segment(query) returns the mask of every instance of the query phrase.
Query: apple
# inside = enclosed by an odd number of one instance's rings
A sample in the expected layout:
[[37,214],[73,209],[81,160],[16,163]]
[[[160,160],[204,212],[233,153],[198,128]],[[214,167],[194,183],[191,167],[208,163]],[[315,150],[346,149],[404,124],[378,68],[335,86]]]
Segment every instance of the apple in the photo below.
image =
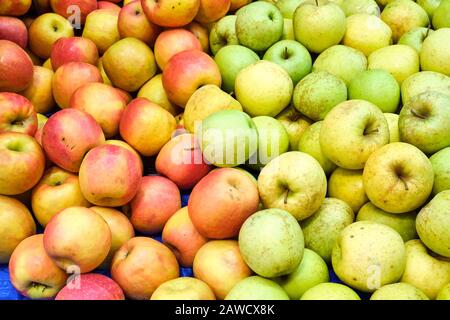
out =
[[390,213],[403,213],[412,211],[424,204],[431,192],[433,187],[434,174],[432,166],[428,158],[417,148],[412,145],[401,142],[395,142],[387,145],[379,149],[372,154],[366,164],[363,175],[364,188],[368,197],[373,204],[379,208]]
[[113,260],[111,270],[112,277],[119,285],[123,290],[128,298],[133,299],[149,299],[157,288],[162,284],[179,276],[179,267],[175,256],[167,247],[154,239],[143,237],[135,237],[126,242],[116,253]]
[[362,300],[355,291],[348,287],[344,285],[337,283],[332,283],[328,282],[326,283],[322,283],[315,286],[306,291],[301,298],[301,300]]
[[234,12],[244,6],[250,3],[253,0],[231,0],[230,3],[231,1],[229,12]]
[[200,0],[157,0],[159,1],[151,0],[141,0],[143,9],[149,21],[163,27],[180,27],[189,24],[196,16],[199,10],[200,4]]
[[276,119],[280,121],[285,128],[288,134],[289,138],[290,150],[293,151],[298,150],[299,141],[301,137],[310,125],[311,125],[312,121],[304,116],[300,113],[291,105],[277,115]]
[[61,289],[65,285],[67,277],[66,273],[57,266],[47,254],[44,248],[43,241],[43,234],[31,236],[23,240],[16,248],[11,256],[9,264],[9,272],[12,285],[23,295],[32,299],[46,299],[53,298]]
[[440,4],[441,0],[416,0],[417,4],[419,4],[427,13],[430,19],[433,17],[434,12]]
[[0,40],[0,91],[19,92],[26,89],[32,82],[33,78],[33,64],[30,58],[24,50],[20,46],[9,40]]
[[424,40],[420,54],[420,58],[421,68],[424,71],[435,71],[450,76],[450,61],[449,57],[450,55],[448,47],[448,40],[450,36],[450,27],[438,29],[431,34]]
[[294,13],[297,7],[303,3],[307,1],[305,0],[280,0],[275,2],[275,4],[282,14],[285,19],[292,19],[294,15]]
[[406,252],[406,267],[401,280],[402,283],[407,283],[417,288],[427,295],[429,299],[435,299],[438,294],[450,281],[450,261],[447,259],[438,255],[430,253],[425,246],[420,240],[410,240],[405,244]]
[[406,283],[393,283],[395,284],[390,284],[382,286],[378,289],[371,295],[370,300],[430,300],[422,291],[411,285]]
[[346,19],[345,14],[337,4],[326,1],[311,1],[301,4],[295,11],[293,17],[293,24],[295,39],[305,46],[310,52],[317,53],[323,52],[324,50],[341,42],[345,34],[346,28]]
[[3,0],[1,5],[0,3],[0,15],[3,16],[21,16],[28,12],[32,4],[31,0],[25,0],[21,1],[13,0]]
[[200,41],[202,48],[203,52],[209,52],[209,32],[208,28],[197,22],[193,21],[188,25],[185,28],[194,34],[195,37]]
[[428,91],[412,97],[403,107],[399,116],[399,127],[400,139],[417,147],[425,153],[432,154],[446,147],[450,146],[450,131],[448,130],[450,123],[450,110],[448,107],[450,104],[450,97],[441,93],[432,91]]
[[401,38],[399,39],[398,44],[408,45],[414,49],[415,49],[419,55],[423,44],[423,42],[428,36],[429,35],[434,32],[434,31],[429,28],[420,27],[416,27],[403,34]]
[[176,29],[172,29],[166,30],[160,33],[156,40],[154,49],[156,62],[161,70],[164,70],[167,64],[172,57],[178,53],[188,50],[203,50],[200,42],[193,33],[185,29],[178,28]]
[[193,267],[193,271],[195,278],[204,281],[212,290],[217,299],[223,300],[233,287],[240,281],[250,276],[253,273],[245,263],[240,252],[238,242],[234,240],[214,240],[208,242],[201,247],[195,256]]
[[34,136],[35,140],[42,146],[42,137],[43,127],[48,120],[49,119],[45,116],[39,113],[37,114],[38,124],[38,128]]
[[436,300],[450,300],[450,283],[449,283],[441,289],[436,297]]
[[7,195],[17,195],[26,192],[36,185],[44,172],[45,164],[45,156],[43,151],[37,141],[32,137],[24,133],[10,132],[0,133],[0,165],[2,169],[0,172],[0,194]]
[[430,157],[430,161],[433,167],[434,175],[434,182],[432,194],[435,195],[442,191],[450,189],[450,147],[447,147],[437,152]]
[[404,105],[408,103],[411,98],[419,94],[423,93],[427,91],[436,91],[450,96],[449,85],[450,87],[450,78],[441,73],[430,71],[423,71],[414,74],[410,76],[402,83],[401,90],[402,100]]
[[38,16],[32,23],[28,30],[29,44],[30,49],[39,57],[43,59],[46,59],[50,57],[53,44],[59,39],[61,38],[74,36],[74,31],[71,23],[62,16],[55,13],[45,13],[45,14]]
[[0,92],[0,133],[9,132],[18,132],[27,134],[33,137],[36,132],[37,128],[37,118],[36,113],[32,104],[28,99],[18,94],[7,92]]
[[141,157],[139,153],[132,147],[128,144],[122,140],[117,140],[111,139],[105,141],[104,144],[114,145],[122,147],[130,151],[134,154],[140,159]]
[[166,66],[163,72],[162,79],[163,86],[170,101],[179,106],[184,107],[192,94],[202,85],[211,84],[220,86],[222,82],[220,71],[213,59],[205,53],[199,50],[193,49],[195,50],[188,50],[178,53],[172,57]]
[[354,213],[358,212],[363,205],[369,201],[365,192],[363,182],[363,170],[350,170],[338,167],[337,169],[333,171],[328,182],[328,193],[330,197],[336,198],[345,201],[352,209]]
[[33,66],[33,77],[32,81],[28,87],[23,91],[20,94],[29,100],[33,106],[35,111],[39,113],[46,113],[52,110],[55,104],[52,91],[52,79],[54,74],[52,70],[39,66]]
[[285,69],[289,73],[294,85],[295,85],[311,71],[312,65],[311,55],[309,53],[306,48],[299,43],[293,40],[283,40],[276,43],[269,48],[264,55],[263,59],[276,63]]
[[96,123],[93,117],[86,113],[76,109],[71,108],[59,111],[52,115],[44,126],[42,136],[42,141],[43,147],[49,160],[53,162],[63,169],[73,172],[78,172],[83,158],[88,151],[94,147],[102,144],[105,140],[101,127]]
[[70,281],[59,291],[54,300],[125,300],[124,293],[118,284],[110,278],[107,277],[101,274],[90,273],[88,274],[82,274],[78,275]]
[[12,41],[24,49],[26,48],[28,40],[28,31],[26,26],[23,21],[18,18],[4,16],[0,16],[0,39]]
[[98,51],[96,46],[94,42],[88,38],[76,37],[70,37],[68,38],[62,38],[56,41],[52,47],[51,56],[50,55],[53,70],[57,70],[61,66],[69,62],[82,62],[89,63],[96,66],[98,62]]
[[155,103],[165,109],[169,112],[174,116],[178,115],[182,109],[176,106],[170,102],[164,89],[162,82],[162,74],[158,74],[154,76],[140,88],[137,94],[137,98],[146,98],[151,101]]
[[320,71],[325,71],[338,77],[345,82],[347,86],[350,84],[351,80],[361,72],[367,70],[367,59],[361,51],[342,45],[337,45],[329,48],[322,52],[314,61],[312,70],[313,72]]
[[232,45],[239,45],[239,41],[237,37],[236,30],[236,23],[237,15],[227,15],[222,18],[214,24],[209,35],[209,43],[211,51],[214,56],[218,53],[219,50],[227,46]]
[[[80,23],[84,24],[87,15],[91,12],[97,9],[97,0],[50,0],[50,5],[54,12],[66,18],[70,18],[75,11],[78,14],[80,14]],[[74,11],[72,6],[76,6],[78,10]]]
[[376,1],[374,0],[347,0],[342,3],[341,7],[347,17],[357,14],[369,14],[375,16],[380,16],[380,9]]
[[432,17],[432,24],[434,28],[434,29],[449,28],[450,28],[450,4],[448,0],[442,0],[439,5],[434,11]]
[[209,286],[204,282],[195,278],[189,277],[181,277],[176,279],[170,280],[160,285],[154,292],[151,297],[151,300],[215,300],[214,294]]
[[82,35],[84,39],[85,38],[92,40],[96,45],[100,54],[104,54],[110,46],[119,41],[120,37],[118,26],[119,12],[115,10],[107,9],[98,9],[93,11],[87,16]]
[[25,205],[24,205],[19,201],[13,198],[1,195],[0,196],[0,235],[3,240],[0,244],[0,263],[8,263],[12,254],[15,249],[21,242],[23,240],[35,234],[36,232],[36,225],[30,212]]
[[53,68],[51,63],[51,59],[49,58],[42,64],[42,68],[43,67],[52,71],[53,71]]
[[251,276],[240,281],[235,285],[225,298],[225,300],[289,300],[289,297],[280,285],[273,281],[262,277],[256,276]]
[[[121,10],[121,7],[117,4],[107,1],[109,0],[105,0],[103,1],[98,1],[97,4],[97,9],[109,9],[119,11]],[[119,2],[118,0],[117,2]]]
[[194,20],[200,23],[205,24],[211,23],[220,19],[226,15],[231,5],[231,0],[200,0],[200,4],[199,9],[196,16],[195,16]]

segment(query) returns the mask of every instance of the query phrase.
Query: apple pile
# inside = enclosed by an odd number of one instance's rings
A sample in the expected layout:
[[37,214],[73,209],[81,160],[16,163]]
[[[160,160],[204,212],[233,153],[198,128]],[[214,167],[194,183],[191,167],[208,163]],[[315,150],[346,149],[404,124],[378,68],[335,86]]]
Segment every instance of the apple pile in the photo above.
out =
[[[11,283],[22,295],[34,299],[287,299],[360,299],[358,292],[370,293],[372,300],[399,299],[450,299],[450,0],[141,0],[0,0],[0,263],[9,265]],[[180,277],[180,267],[192,268],[194,277]],[[329,268],[342,282],[330,283]],[[181,198],[190,193],[186,207]]]

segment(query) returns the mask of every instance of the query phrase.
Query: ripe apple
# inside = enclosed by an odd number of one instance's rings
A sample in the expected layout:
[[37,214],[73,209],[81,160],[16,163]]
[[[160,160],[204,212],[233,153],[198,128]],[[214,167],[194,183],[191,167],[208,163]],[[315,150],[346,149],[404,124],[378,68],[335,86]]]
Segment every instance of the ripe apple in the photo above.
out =
[[355,291],[348,287],[344,285],[337,283],[332,283],[328,282],[326,283],[322,283],[315,286],[306,291],[303,295],[300,300],[362,300]]
[[184,26],[190,23],[198,13],[200,5],[200,0],[141,0],[143,9],[149,21],[163,27],[179,27]]
[[194,34],[195,37],[200,41],[202,48],[203,52],[209,52],[209,31],[207,27],[197,22],[193,21],[188,25],[185,28]]
[[18,132],[27,134],[33,137],[36,132],[37,128],[37,117],[33,106],[28,99],[18,94],[7,92],[0,92],[0,133],[9,132]]
[[309,126],[311,125],[312,121],[304,116],[300,113],[291,105],[284,110],[276,116],[276,119],[280,121],[285,128],[288,134],[289,138],[290,150],[294,151],[298,149],[299,141],[301,137]]
[[436,300],[450,300],[450,283],[449,283],[441,289],[436,297]]
[[432,17],[432,24],[434,28],[434,29],[449,28],[450,28],[450,4],[448,0],[445,0],[441,1],[439,6],[434,10]]
[[204,282],[195,278],[189,277],[181,277],[176,279],[170,280],[160,285],[154,292],[151,297],[151,300],[215,300],[214,294],[209,286]]
[[19,201],[13,198],[1,195],[0,196],[0,235],[2,239],[0,246],[0,263],[8,263],[11,255],[20,242],[36,233],[36,227],[32,216],[29,210]]
[[374,0],[347,0],[342,2],[340,6],[346,15],[348,17],[357,14],[369,14],[378,17],[380,16],[380,9],[376,1]]
[[252,1],[250,0],[231,0],[231,2],[229,12],[234,12],[240,8],[250,3]]
[[26,26],[23,21],[18,18],[5,16],[0,16],[0,39],[12,41],[24,49],[26,48],[28,40],[28,31]]
[[94,147],[102,144],[105,140],[101,127],[96,123],[93,117],[86,113],[76,109],[70,108],[56,112],[51,116],[43,128],[42,139],[43,147],[49,160],[50,160],[62,168],[72,172],[78,172],[83,158],[88,151]]
[[63,287],[56,296],[54,300],[125,300],[124,293],[118,284],[110,278],[107,277],[101,274],[90,273],[88,274],[79,274]]
[[0,40],[0,91],[19,92],[26,89],[32,82],[33,78],[33,64],[30,58],[24,50],[20,46],[9,40]]
[[197,13],[194,20],[203,24],[211,23],[218,20],[226,15],[229,10],[231,4],[231,0],[200,0],[200,5]]
[[33,66],[33,79],[30,85],[23,91],[20,94],[29,100],[37,113],[46,113],[52,110],[55,104],[52,91],[52,79],[54,74],[52,70],[39,66]]
[[251,276],[240,281],[235,285],[225,298],[225,300],[289,300],[289,297],[286,293],[281,286],[274,281],[262,277],[256,276]]
[[195,256],[193,267],[193,271],[195,278],[204,281],[213,291],[217,299],[222,300],[239,281],[250,276],[252,272],[245,263],[240,252],[238,242],[234,240],[214,240],[208,242],[201,247]]
[[363,170],[350,170],[338,167],[331,175],[328,184],[328,193],[330,197],[336,198],[344,201],[352,208],[353,212],[358,212],[363,205],[369,201],[365,192],[363,182]]
[[214,24],[209,35],[209,42],[212,54],[215,56],[220,49],[227,46],[232,45],[239,45],[239,41],[237,37],[236,30],[236,15],[227,15],[222,18]]
[[23,240],[16,248],[11,256],[9,264],[9,272],[12,285],[23,295],[32,299],[46,299],[53,298],[61,289],[65,285],[67,277],[66,273],[57,266],[47,254],[44,248],[43,241],[43,234],[31,236]]
[[[117,4],[114,3],[107,0],[103,0],[105,1],[98,1],[97,4],[97,9],[108,9],[115,10],[119,12],[121,9],[121,7]],[[115,2],[119,2],[121,1],[117,1]]]
[[416,27],[401,35],[403,36],[399,39],[398,44],[408,45],[414,49],[415,49],[418,54],[420,54],[421,48],[422,48],[423,42],[428,36],[429,35],[434,32],[434,31],[429,28],[420,27]]
[[433,167],[434,175],[435,175],[434,180],[433,190],[432,192],[434,196],[442,191],[450,189],[450,147],[447,147],[437,152],[430,157],[430,161]]
[[3,170],[0,170],[0,194],[7,195],[17,195],[26,192],[36,185],[44,172],[45,164],[45,156],[43,151],[37,141],[32,137],[24,133],[10,132],[0,133],[0,166]]
[[[84,24],[87,15],[91,12],[97,9],[97,0],[50,0],[50,4],[54,12],[66,18],[68,18],[76,12],[80,14],[80,23]],[[77,10],[73,12],[73,7],[70,6],[76,6]]]
[[378,289],[371,295],[370,300],[430,300],[422,291],[411,285],[406,283],[393,283],[395,284],[390,284],[382,286]]
[[130,151],[134,154],[140,159],[141,157],[137,151],[132,147],[128,144],[122,140],[118,140],[110,139],[111,140],[107,140],[103,143],[107,144],[119,146],[124,148]]
[[450,37],[450,27],[437,30],[431,34],[424,40],[420,54],[421,69],[424,71],[435,71],[450,76],[450,55],[448,47],[449,45],[448,40]]
[[162,284],[179,276],[179,267],[175,256],[168,248],[159,242],[150,238],[142,237],[135,237],[126,242],[116,253],[113,260],[111,270],[112,277],[121,287],[129,299],[149,299],[157,288]]
[[57,70],[61,66],[69,62],[82,62],[89,63],[95,66],[97,65],[99,56],[97,48],[94,42],[88,38],[76,37],[70,37],[68,38],[62,38],[56,41],[52,47],[51,56],[50,55],[53,70]]
[[176,106],[170,102],[164,89],[162,82],[162,74],[158,74],[153,77],[141,87],[137,94],[137,98],[146,98],[151,101],[162,107],[169,112],[174,116],[178,115],[182,109]]
[[0,5],[0,15],[3,16],[21,16],[28,12],[32,4],[31,0],[24,0],[20,1],[16,0],[3,0],[1,4]]
[[84,39],[85,38],[92,40],[96,45],[100,54],[101,55],[105,53],[110,46],[119,41],[120,37],[118,26],[119,12],[115,10],[105,9],[99,9],[93,11],[87,16],[82,35]]
[[450,96],[450,92],[448,88],[450,87],[450,78],[441,73],[430,71],[423,71],[414,74],[409,77],[402,83],[401,90],[403,105],[407,104],[410,99],[415,96],[419,94],[423,93],[427,91],[436,91]]

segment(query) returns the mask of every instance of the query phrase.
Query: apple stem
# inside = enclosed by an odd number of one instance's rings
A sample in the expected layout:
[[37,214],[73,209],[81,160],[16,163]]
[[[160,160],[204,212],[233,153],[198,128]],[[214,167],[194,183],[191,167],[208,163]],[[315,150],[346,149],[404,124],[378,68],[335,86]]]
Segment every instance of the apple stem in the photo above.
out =
[[284,54],[284,58],[287,59],[289,58],[288,52],[288,48],[286,47],[285,46]]
[[410,190],[409,189],[407,184],[406,181],[403,180],[403,177],[399,176],[400,181],[401,180],[405,187],[406,191]]
[[316,6],[319,6],[318,0],[315,0],[316,4]]
[[198,149],[197,147],[191,147],[187,148],[184,148],[185,151],[192,151]]
[[431,29],[431,24],[428,24],[427,30],[425,36],[425,38],[428,37],[429,33]]
[[411,109],[411,113],[416,117],[423,119],[427,119],[427,117],[417,112],[413,109]]
[[284,197],[284,204],[287,204],[289,192],[289,189],[287,189]]

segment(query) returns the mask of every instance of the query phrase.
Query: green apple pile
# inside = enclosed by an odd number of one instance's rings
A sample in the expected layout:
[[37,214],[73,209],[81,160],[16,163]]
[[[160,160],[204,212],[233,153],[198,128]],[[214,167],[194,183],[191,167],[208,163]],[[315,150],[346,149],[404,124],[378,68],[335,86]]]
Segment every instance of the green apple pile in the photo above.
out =
[[[450,300],[450,0],[67,0],[0,0],[0,264],[8,264],[12,284],[22,295],[35,299],[131,299],[360,300],[362,291],[374,300]],[[193,277],[180,277],[180,267],[192,268]],[[94,272],[100,269],[110,271],[111,278]],[[330,269],[341,281],[331,283]]]

